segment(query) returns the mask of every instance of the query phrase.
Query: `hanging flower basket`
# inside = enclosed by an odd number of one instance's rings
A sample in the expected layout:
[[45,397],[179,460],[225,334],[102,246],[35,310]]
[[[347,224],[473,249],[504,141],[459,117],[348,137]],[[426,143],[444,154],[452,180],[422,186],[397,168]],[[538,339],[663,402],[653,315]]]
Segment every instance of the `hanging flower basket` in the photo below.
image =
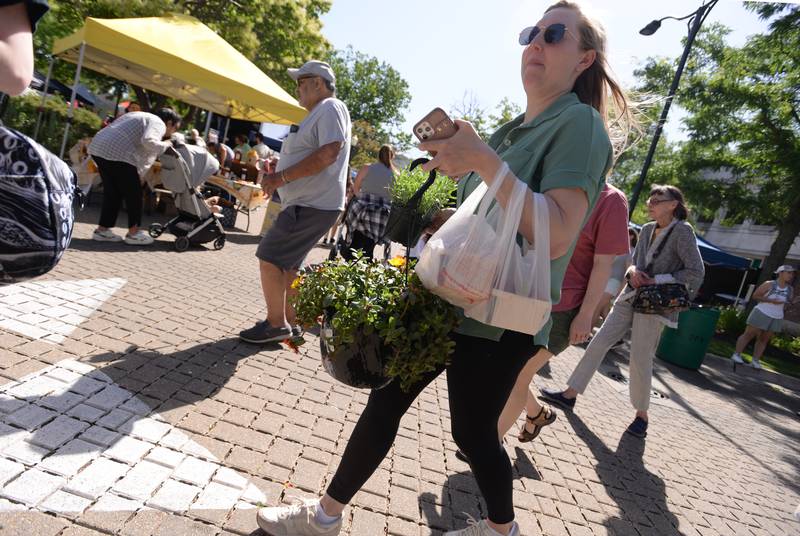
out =
[[338,381],[357,388],[379,389],[394,380],[399,381],[401,388],[408,389],[430,372],[445,364],[453,350],[454,344],[448,336],[458,321],[453,306],[426,290],[403,257],[394,258],[386,265],[357,256],[354,262],[328,261],[303,272],[293,285],[297,293],[293,299],[297,320],[307,328],[319,326],[322,361],[325,370]]
[[414,161],[409,168],[397,173],[390,189],[391,207],[385,235],[392,241],[408,247],[414,247],[425,228],[431,225],[433,218],[437,212],[451,203],[457,185],[451,180],[447,179],[436,181],[436,170],[426,173],[417,166],[427,161],[423,158]]

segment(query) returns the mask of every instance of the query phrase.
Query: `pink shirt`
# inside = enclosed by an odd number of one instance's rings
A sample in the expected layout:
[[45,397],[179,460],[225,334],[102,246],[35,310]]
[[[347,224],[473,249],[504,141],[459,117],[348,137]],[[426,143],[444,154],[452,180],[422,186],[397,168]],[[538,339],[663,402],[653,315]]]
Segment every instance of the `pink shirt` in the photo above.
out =
[[554,312],[571,310],[580,307],[586,291],[596,255],[621,255],[629,253],[628,222],[628,204],[624,193],[612,185],[606,184],[601,192],[592,214],[580,233],[574,252],[566,271],[562,286],[560,303],[552,305]]

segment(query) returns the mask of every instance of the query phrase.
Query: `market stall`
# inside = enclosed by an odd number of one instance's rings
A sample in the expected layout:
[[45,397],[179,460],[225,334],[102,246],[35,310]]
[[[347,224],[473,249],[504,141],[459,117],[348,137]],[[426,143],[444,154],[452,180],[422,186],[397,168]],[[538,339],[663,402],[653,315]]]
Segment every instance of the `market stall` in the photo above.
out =
[[[299,122],[307,113],[296,100],[231,45],[197,19],[182,14],[160,17],[117,19],[87,18],[84,26],[74,33],[54,42],[53,57],[77,64],[69,113],[70,118],[81,71],[84,67],[182,101],[223,116],[251,121],[290,124]],[[60,154],[63,158],[69,126],[68,120]]]

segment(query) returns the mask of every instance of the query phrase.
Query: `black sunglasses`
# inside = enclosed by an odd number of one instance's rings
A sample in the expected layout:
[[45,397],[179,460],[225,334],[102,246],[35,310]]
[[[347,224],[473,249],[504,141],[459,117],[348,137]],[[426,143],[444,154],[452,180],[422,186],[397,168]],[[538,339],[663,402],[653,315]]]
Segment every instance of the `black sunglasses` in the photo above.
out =
[[[567,34],[571,34],[570,30],[562,23],[554,23],[544,29],[544,41],[548,44],[556,44],[562,41],[566,33]],[[531,26],[522,30],[519,36],[519,45],[526,46],[530,44],[542,30],[542,29],[537,26]]]

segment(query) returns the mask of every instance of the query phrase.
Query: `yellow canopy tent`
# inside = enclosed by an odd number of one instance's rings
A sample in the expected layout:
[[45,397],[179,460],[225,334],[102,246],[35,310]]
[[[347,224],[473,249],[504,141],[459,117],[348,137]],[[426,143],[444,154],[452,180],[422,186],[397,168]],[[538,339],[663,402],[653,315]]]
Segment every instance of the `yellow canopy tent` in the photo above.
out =
[[56,41],[53,46],[53,55],[78,65],[75,78],[77,84],[82,66],[93,70],[191,104],[223,116],[252,121],[288,124],[300,121],[307,113],[295,99],[245,57],[209,28],[193,17],[182,15],[171,15],[163,17],[116,19],[87,18],[83,27],[73,34]]

